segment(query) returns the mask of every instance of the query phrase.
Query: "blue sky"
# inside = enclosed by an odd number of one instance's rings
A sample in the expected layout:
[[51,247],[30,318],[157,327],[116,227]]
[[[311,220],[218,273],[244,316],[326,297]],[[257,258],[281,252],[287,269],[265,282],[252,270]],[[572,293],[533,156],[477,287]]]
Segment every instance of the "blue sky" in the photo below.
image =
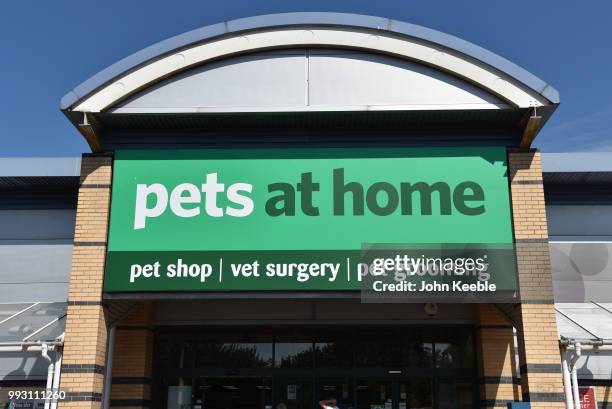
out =
[[0,156],[73,156],[89,150],[83,139],[59,110],[59,99],[80,82],[123,57],[160,40],[205,25],[245,16],[290,11],[332,11],[379,15],[426,26],[458,36],[497,53],[522,66],[551,84],[561,92],[561,105],[536,140],[535,145],[546,152],[581,151],[612,151],[612,102],[609,97],[612,90],[612,2],[602,1],[583,2],[542,0],[538,1],[435,1],[382,0],[370,1],[314,1],[302,2],[285,0],[215,1],[149,1],[134,0],[78,1],[59,0],[38,2],[16,1],[4,2],[0,9]]

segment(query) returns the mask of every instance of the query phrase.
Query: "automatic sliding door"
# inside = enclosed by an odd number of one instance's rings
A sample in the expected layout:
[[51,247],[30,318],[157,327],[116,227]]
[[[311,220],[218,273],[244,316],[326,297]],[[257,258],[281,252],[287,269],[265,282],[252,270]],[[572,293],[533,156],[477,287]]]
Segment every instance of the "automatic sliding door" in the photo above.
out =
[[359,380],[356,387],[357,393],[357,409],[393,409],[393,389],[391,380]]
[[238,378],[228,377],[226,378],[201,378],[197,379],[194,385],[194,396],[193,409],[263,409],[271,407],[271,382],[269,378]]
[[409,380],[399,380],[399,398],[398,400],[399,404],[397,409],[432,409],[433,407],[432,381],[429,379],[413,379]]
[[437,383],[437,389],[436,393],[437,403],[437,409],[473,409],[474,405],[474,383],[466,381],[450,379],[440,379]]
[[337,402],[338,409],[350,409],[354,408],[354,386],[351,379],[327,378],[322,378],[317,381],[317,389],[318,395],[314,398],[318,401],[322,400],[335,399]]
[[274,408],[282,408],[282,403],[286,409],[315,409],[314,395],[313,390],[313,383],[312,379],[301,379],[284,378],[275,380],[275,394],[276,398],[274,404]]

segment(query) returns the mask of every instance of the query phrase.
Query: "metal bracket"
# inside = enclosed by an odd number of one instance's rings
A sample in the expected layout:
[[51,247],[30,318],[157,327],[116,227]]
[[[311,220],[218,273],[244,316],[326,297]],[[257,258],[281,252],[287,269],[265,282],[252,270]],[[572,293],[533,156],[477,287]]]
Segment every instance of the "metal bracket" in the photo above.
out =
[[83,122],[78,125],[78,129],[87,141],[93,152],[100,152],[101,148],[99,143],[98,136],[100,133],[100,128],[95,118],[91,115],[86,112],[83,112]]
[[528,119],[524,129],[520,145],[521,148],[529,148],[534,139],[541,127],[542,121],[542,117],[537,115],[537,108],[534,104],[532,114]]

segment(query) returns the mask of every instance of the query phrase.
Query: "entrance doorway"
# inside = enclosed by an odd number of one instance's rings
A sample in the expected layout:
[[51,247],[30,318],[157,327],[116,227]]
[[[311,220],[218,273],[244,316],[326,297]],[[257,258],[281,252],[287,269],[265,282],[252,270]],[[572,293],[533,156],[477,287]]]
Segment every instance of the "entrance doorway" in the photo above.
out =
[[357,382],[357,395],[356,397],[357,409],[388,409],[397,408],[397,399],[394,399],[393,388],[393,384],[392,380],[361,380]]
[[152,402],[153,409],[318,409],[320,399],[336,399],[339,409],[472,409],[476,407],[478,394],[474,359],[472,329],[468,327],[422,328],[403,327],[399,328],[353,329],[334,331],[325,328],[292,330],[278,329],[262,331],[208,330],[167,328],[156,332],[155,366]]
[[279,405],[284,404],[287,409],[311,409],[313,406],[315,398],[315,394],[313,388],[313,379],[303,378],[294,378],[292,379],[283,378],[275,380],[275,393],[274,408],[279,408]]

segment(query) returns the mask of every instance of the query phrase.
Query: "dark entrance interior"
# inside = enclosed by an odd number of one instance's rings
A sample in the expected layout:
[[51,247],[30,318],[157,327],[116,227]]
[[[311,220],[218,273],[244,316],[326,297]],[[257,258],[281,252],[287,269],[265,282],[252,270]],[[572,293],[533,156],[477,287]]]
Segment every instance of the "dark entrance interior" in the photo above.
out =
[[473,331],[471,327],[406,327],[396,328],[324,328],[231,330],[219,328],[162,328],[157,330],[154,364],[153,408],[160,409],[316,409],[321,399],[336,398],[340,409],[471,409],[478,406]]

